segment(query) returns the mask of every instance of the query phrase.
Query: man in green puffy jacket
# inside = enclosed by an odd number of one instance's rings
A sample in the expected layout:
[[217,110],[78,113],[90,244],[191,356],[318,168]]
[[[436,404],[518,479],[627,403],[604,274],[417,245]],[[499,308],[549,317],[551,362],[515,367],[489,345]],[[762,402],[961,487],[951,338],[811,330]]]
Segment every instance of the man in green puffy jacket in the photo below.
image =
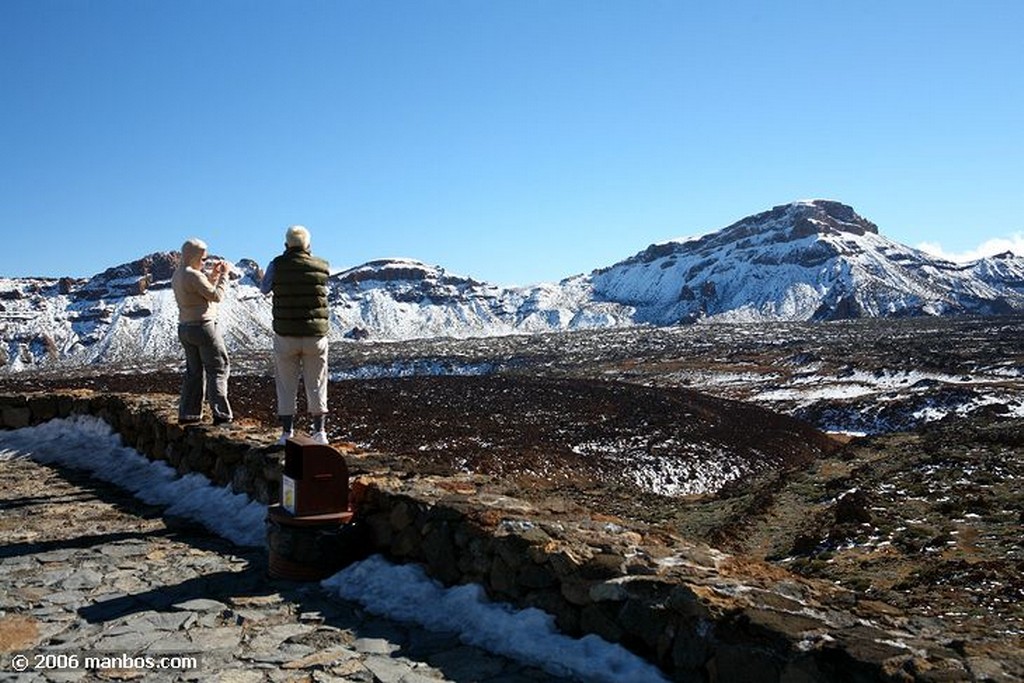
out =
[[260,287],[265,294],[273,293],[273,321],[278,415],[282,428],[281,445],[294,434],[298,386],[300,376],[305,387],[307,406],[312,422],[310,431],[314,440],[324,444],[328,443],[325,427],[327,409],[329,308],[328,301],[329,264],[311,253],[309,231],[299,224],[286,229],[285,252],[269,263]]

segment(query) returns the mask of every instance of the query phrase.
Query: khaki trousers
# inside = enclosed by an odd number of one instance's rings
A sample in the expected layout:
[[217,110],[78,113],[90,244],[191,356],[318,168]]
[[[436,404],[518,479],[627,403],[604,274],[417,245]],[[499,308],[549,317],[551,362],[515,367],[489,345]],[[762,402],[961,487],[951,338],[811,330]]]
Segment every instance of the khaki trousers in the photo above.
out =
[[275,334],[273,347],[275,356],[278,415],[295,415],[296,411],[298,384],[301,376],[305,388],[308,412],[312,415],[319,415],[327,413],[328,363],[328,337],[290,337]]

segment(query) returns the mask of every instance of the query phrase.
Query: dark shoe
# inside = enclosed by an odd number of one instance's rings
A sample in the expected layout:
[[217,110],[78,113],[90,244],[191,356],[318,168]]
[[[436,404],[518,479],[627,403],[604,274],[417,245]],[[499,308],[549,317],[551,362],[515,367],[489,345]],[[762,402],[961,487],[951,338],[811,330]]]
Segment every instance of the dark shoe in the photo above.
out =
[[195,417],[191,417],[187,418],[178,418],[177,424],[181,426],[195,425],[201,423],[201,418]]
[[233,422],[233,418],[229,417],[219,417],[215,416],[213,419],[213,425],[217,426],[225,424],[229,424]]

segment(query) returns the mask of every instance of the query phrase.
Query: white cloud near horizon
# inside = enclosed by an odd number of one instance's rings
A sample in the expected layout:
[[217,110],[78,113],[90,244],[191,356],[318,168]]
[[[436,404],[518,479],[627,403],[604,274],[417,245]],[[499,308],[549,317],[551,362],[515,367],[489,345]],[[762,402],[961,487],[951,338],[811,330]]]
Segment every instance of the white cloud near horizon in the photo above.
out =
[[1024,256],[1024,233],[1016,233],[1008,237],[991,238],[973,249],[963,252],[950,252],[945,250],[940,243],[927,241],[919,243],[916,248],[929,254],[959,263],[964,263],[1010,251],[1019,256]]

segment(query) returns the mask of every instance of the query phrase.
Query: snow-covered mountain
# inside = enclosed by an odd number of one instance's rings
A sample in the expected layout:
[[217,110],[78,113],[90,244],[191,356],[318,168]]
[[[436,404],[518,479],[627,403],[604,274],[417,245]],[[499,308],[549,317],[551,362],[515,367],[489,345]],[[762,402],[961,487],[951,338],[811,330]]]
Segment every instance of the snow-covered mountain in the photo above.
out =
[[568,280],[558,284],[544,284],[527,287],[501,287],[449,274],[442,268],[407,259],[378,260],[337,274],[331,278],[331,303],[335,326],[343,336],[350,338],[384,338],[388,339],[441,336],[488,336],[557,330],[628,325],[632,323],[632,309],[610,302],[594,301],[590,285],[584,280]]
[[[37,278],[0,279],[0,338],[3,344],[0,365],[6,370],[113,362],[127,363],[181,354],[177,335],[177,307],[169,281],[178,261],[178,253],[156,253],[134,262],[111,268],[86,280]],[[271,332],[271,314],[268,303],[258,289],[261,272],[255,262],[244,260],[236,264],[232,276],[235,283],[221,309],[227,343],[234,349],[251,347]]]
[[696,239],[655,245],[631,258],[587,276],[595,298],[631,305],[636,309],[635,321],[662,325],[701,319],[729,321],[778,320],[827,320],[862,317],[959,314],[999,314],[1024,309],[1024,259],[1007,254],[962,265],[940,259],[880,236],[877,226],[838,202],[818,200],[788,204],[744,219],[724,229]]
[[[451,275],[442,268],[407,259],[378,259],[331,276],[331,338],[337,340],[488,336],[558,330],[615,327],[643,324],[666,325],[697,321],[828,320],[866,316],[993,314],[1024,310],[1024,259],[1009,253],[965,264],[947,262],[883,237],[876,226],[839,202],[819,200],[786,204],[698,238],[657,244],[609,267],[554,283],[508,288]],[[169,280],[177,261],[177,253],[156,253],[86,279],[0,278],[0,365],[9,371],[42,366],[131,361],[179,355],[176,327],[177,310]],[[271,332],[270,300],[257,289],[262,273],[257,263],[244,259],[235,263],[234,284],[220,310],[227,343],[232,350],[269,347]]]

